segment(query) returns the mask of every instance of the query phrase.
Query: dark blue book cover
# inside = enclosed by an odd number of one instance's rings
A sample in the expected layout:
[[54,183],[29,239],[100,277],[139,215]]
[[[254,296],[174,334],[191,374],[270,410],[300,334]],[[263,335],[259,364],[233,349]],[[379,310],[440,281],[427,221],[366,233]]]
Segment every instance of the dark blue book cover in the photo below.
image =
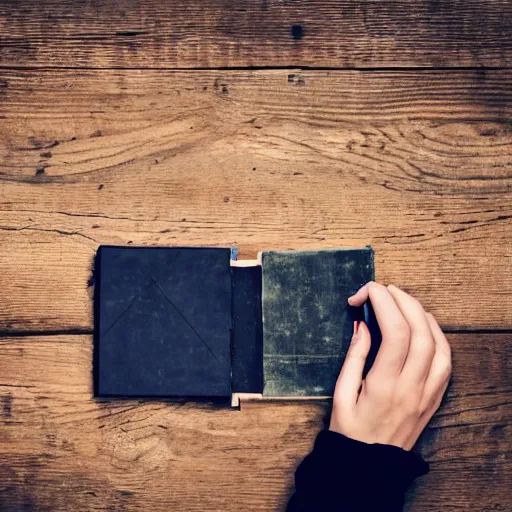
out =
[[219,248],[159,248],[149,247],[135,248],[103,246],[98,251],[96,261],[95,342],[95,388],[97,396],[148,396],[231,397],[231,341],[232,319],[231,311],[232,293],[230,266],[230,249]]

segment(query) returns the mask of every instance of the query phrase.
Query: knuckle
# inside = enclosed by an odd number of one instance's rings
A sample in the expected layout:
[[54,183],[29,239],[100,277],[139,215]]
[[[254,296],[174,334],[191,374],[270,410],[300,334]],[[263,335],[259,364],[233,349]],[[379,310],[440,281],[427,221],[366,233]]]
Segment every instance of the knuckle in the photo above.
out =
[[421,354],[424,358],[432,360],[434,358],[436,350],[435,344],[433,339],[426,336],[419,340],[418,344],[421,348]]
[[409,343],[411,335],[411,331],[409,326],[405,320],[403,321],[397,321],[392,328],[394,332],[393,336],[397,342],[402,343]]
[[357,360],[355,361],[365,360],[367,355],[368,349],[367,351],[366,347],[362,345],[364,344],[358,343],[354,345],[351,345],[347,353],[347,354],[346,358],[350,360]]
[[450,378],[450,377],[452,373],[452,361],[451,357],[447,355],[443,355],[440,364],[440,373],[443,378]]
[[428,403],[424,401],[420,404],[419,408],[419,412],[418,410],[420,416],[423,415],[427,413],[429,409],[428,404]]
[[447,360],[449,361],[446,361],[443,367],[443,372],[442,370],[443,377],[447,380],[451,377],[452,371],[452,365],[451,360]]
[[360,350],[356,350],[354,349],[347,354],[347,359],[352,362],[357,363],[364,363],[366,360],[366,354],[364,353]]
[[430,411],[434,405],[434,404],[432,399],[423,399],[420,405],[420,414],[423,414],[421,415],[428,413],[428,411]]
[[411,337],[411,333],[410,328],[406,321],[396,320],[387,327],[385,333],[383,333],[383,342],[388,341],[392,343],[401,344],[409,344]]
[[411,330],[409,325],[405,319],[398,322],[399,331],[402,336],[408,339],[410,338],[411,334]]
[[433,413],[438,410],[441,404],[442,398],[442,396],[436,395],[434,395],[423,401],[421,407],[421,412],[422,414]]
[[411,416],[418,416],[422,414],[421,402],[420,398],[414,394],[406,399],[403,404],[403,406],[407,412]]
[[368,291],[371,292],[376,292],[381,291],[386,289],[386,287],[380,283],[378,283],[374,281],[371,281],[367,283]]

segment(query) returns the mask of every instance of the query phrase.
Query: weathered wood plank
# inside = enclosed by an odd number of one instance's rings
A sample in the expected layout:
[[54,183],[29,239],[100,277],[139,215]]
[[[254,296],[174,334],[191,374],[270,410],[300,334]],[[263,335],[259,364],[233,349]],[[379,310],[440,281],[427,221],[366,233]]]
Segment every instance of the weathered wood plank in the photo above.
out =
[[5,66],[48,67],[117,67],[122,68],[153,67],[164,68],[272,66],[363,67],[427,66],[431,67],[510,66],[512,62],[512,6],[508,0],[453,0],[449,2],[410,0],[377,1],[301,0],[296,1],[266,0],[259,2],[224,0],[181,2],[159,2],[155,0],[125,0],[114,2],[55,0],[14,2],[3,0],[0,4],[0,62]]
[[[244,404],[241,411],[206,405],[127,401],[94,401],[91,397],[92,378],[91,373],[92,343],[89,336],[47,336],[0,339],[0,473],[2,510],[18,510],[24,507],[40,510],[90,510],[110,507],[114,510],[169,510],[196,511],[281,510],[291,490],[293,472],[300,459],[307,453],[328,409],[328,403],[274,403]],[[432,472],[411,491],[407,510],[419,511],[462,510],[508,509],[512,504],[507,486],[511,471],[509,452],[512,384],[508,370],[512,345],[510,335],[449,334],[454,354],[454,378],[445,403],[424,435],[421,449],[432,464]]]
[[512,142],[509,119],[512,112],[512,71],[389,72],[265,71],[251,72],[77,71],[40,72],[3,71],[5,87],[1,106],[0,161],[0,284],[3,291],[0,330],[33,330],[91,329],[91,264],[98,243],[145,245],[239,245],[242,257],[254,257],[259,250],[374,245],[378,280],[394,282],[416,295],[448,328],[510,328],[512,324],[511,222]]

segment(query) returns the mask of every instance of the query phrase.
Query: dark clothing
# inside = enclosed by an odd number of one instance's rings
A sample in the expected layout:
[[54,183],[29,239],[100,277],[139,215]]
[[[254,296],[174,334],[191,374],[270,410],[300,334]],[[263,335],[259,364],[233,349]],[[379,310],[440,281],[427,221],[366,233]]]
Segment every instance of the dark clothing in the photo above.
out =
[[295,474],[295,482],[296,492],[289,501],[287,512],[397,512],[402,510],[405,492],[415,478],[428,472],[428,464],[417,455],[394,446],[377,444],[368,444],[350,439],[340,434],[325,429],[318,435],[313,451],[302,461]]

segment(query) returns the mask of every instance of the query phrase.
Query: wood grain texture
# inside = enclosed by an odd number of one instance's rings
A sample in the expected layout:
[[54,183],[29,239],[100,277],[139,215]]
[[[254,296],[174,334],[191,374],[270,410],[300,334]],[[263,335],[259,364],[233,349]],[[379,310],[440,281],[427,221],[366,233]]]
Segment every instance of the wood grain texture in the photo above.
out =
[[[0,510],[223,511],[282,511],[292,489],[292,471],[309,450],[329,408],[329,403],[247,403],[238,411],[209,405],[127,401],[109,402],[92,400],[91,336],[92,326],[93,256],[98,244],[239,246],[242,258],[252,258],[262,249],[313,248],[374,245],[377,279],[398,284],[415,295],[450,329],[512,329],[512,124],[512,70],[512,55],[512,3],[507,0],[406,0],[378,1],[294,0],[161,2],[143,1],[0,0],[0,317]],[[432,469],[409,493],[405,512],[459,510],[505,512],[512,510],[510,445],[512,412],[511,334],[449,334],[454,356],[454,375],[447,397],[419,443]],[[402,68],[475,68],[407,71]],[[249,67],[290,69],[237,70]]]
[[252,258],[262,249],[308,249],[371,244],[376,250],[377,279],[403,286],[418,297],[446,328],[510,328],[512,324],[511,222],[512,144],[510,118],[512,111],[512,71],[453,71],[379,72],[278,70],[268,71],[82,71],[52,70],[33,72],[3,70],[0,141],[0,231],[3,304],[0,313],[1,331],[91,330],[92,260],[97,244],[240,246],[242,258]]
[[[138,510],[223,511],[282,510],[291,491],[293,470],[308,451],[330,407],[325,402],[243,404],[241,411],[207,405],[127,401],[96,401],[92,399],[91,378],[92,341],[89,336],[43,336],[0,339],[0,454],[1,510]],[[511,335],[449,334],[454,354],[454,379],[445,402],[421,440],[422,452],[431,463],[431,473],[420,481],[409,495],[408,511],[437,512],[441,510],[509,510],[512,504],[507,485],[511,475],[510,448],[510,423],[512,415],[510,367]]]
[[433,67],[482,66],[510,66],[512,62],[512,4],[506,0],[395,0],[391,1],[309,0],[288,1],[274,0],[250,1],[224,0],[184,2],[160,2],[156,0],[128,0],[100,2],[89,0],[79,2],[56,0],[14,2],[1,0],[0,8],[0,61],[6,66],[43,67],[114,67],[123,68],[152,67],[165,68],[273,66],[370,67],[424,66]]

